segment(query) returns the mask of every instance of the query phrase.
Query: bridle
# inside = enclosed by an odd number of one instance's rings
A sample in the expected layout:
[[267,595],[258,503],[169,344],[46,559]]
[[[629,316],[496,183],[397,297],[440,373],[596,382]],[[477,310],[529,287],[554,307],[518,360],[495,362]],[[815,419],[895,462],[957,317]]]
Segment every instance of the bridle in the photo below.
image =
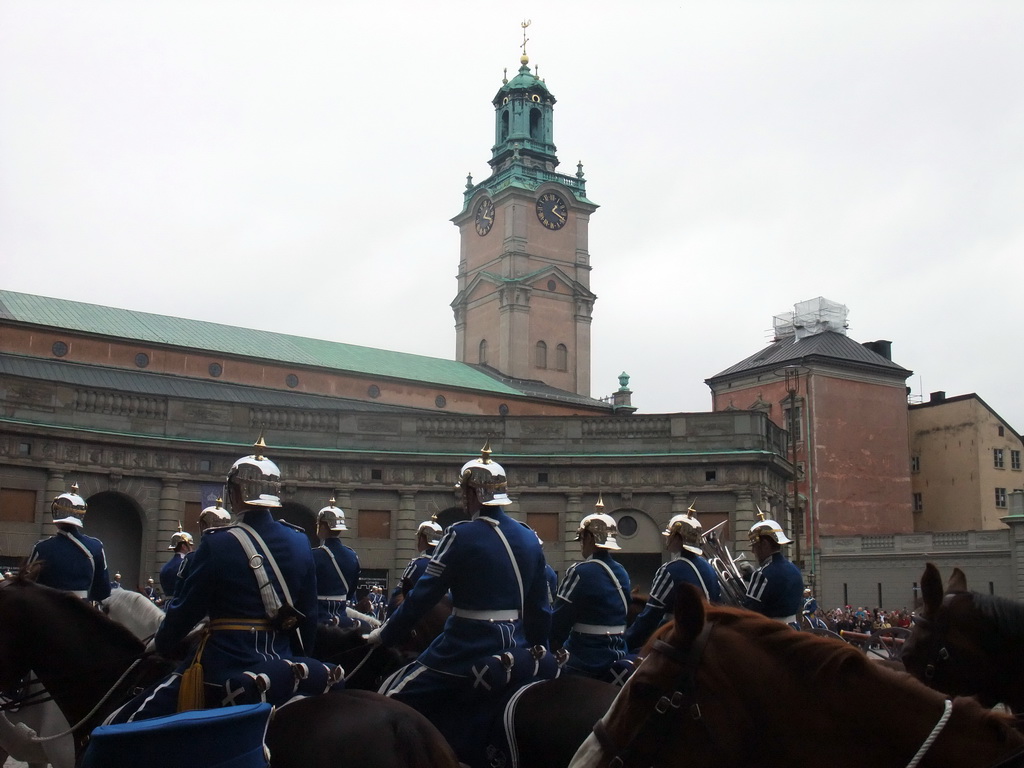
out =
[[[667,742],[663,735],[672,724],[671,719],[688,713],[692,720],[701,723],[712,742],[718,743],[706,721],[697,699],[697,672],[716,623],[708,622],[688,650],[683,651],[660,639],[656,639],[649,650],[666,657],[681,668],[673,683],[658,699],[632,737],[623,745],[616,743],[605,725],[605,716],[594,725],[593,732],[603,751],[613,756],[609,762],[609,768],[626,768],[630,766],[652,766]],[[953,702],[947,698],[942,715],[909,763],[907,768],[915,768],[922,761],[950,718]],[[1024,747],[989,768],[1018,768],[1024,764]]]
[[[924,675],[927,680],[933,680],[935,676],[936,670],[940,663],[947,662],[951,657],[950,651],[943,642],[936,651],[928,658],[924,668]],[[939,634],[938,630],[934,629],[939,623],[919,615],[916,615],[913,619],[913,623],[924,628],[930,628],[938,637],[944,637],[944,634]]]
[[660,639],[653,640],[650,650],[663,656],[681,668],[672,685],[655,702],[652,709],[628,742],[623,745],[616,744],[608,731],[603,718],[594,725],[593,731],[603,750],[614,755],[609,764],[610,768],[625,768],[630,765],[651,766],[667,741],[659,737],[671,723],[672,717],[687,713],[692,720],[703,724],[708,735],[712,735],[705,722],[697,698],[697,672],[705,649],[716,625],[713,621],[705,624],[701,632],[687,651],[682,651]]

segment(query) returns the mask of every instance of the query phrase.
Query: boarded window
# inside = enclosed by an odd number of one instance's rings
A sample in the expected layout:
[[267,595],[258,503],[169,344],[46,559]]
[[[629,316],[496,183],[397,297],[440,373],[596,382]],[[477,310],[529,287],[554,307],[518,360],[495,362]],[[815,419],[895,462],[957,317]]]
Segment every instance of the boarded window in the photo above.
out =
[[359,510],[357,519],[358,525],[357,532],[359,538],[387,539],[391,538],[391,512],[384,510]]
[[561,537],[559,534],[559,517],[557,513],[527,513],[526,518],[527,525],[536,531],[541,540],[546,543],[559,541]]
[[184,502],[184,510],[183,519],[181,523],[183,530],[192,534],[198,546],[199,530],[199,516],[202,510],[203,506],[201,502]]
[[1,489],[0,494],[0,521],[8,522],[29,523],[34,523],[37,492],[33,490],[11,489]]

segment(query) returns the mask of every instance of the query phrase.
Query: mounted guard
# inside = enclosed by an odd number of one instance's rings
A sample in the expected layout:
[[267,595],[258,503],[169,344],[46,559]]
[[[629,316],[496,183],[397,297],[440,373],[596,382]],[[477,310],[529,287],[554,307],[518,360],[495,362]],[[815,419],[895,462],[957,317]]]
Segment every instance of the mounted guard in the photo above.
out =
[[328,505],[319,510],[317,517],[317,535],[321,542],[320,546],[313,549],[313,557],[316,568],[317,592],[317,619],[319,623],[344,628],[353,627],[357,622],[347,615],[347,608],[354,604],[361,569],[356,552],[341,542],[341,533],[348,530],[344,511],[335,505],[335,498],[330,498]]
[[[534,531],[506,515],[502,508],[509,503],[505,470],[493,460],[488,443],[479,457],[463,464],[456,487],[470,519],[452,524],[442,536],[423,575],[388,621],[366,638],[392,647],[407,637],[422,617],[450,590],[454,607],[443,630],[417,660],[396,672],[383,685],[380,691],[419,710],[438,727],[463,761],[473,765],[482,764],[482,717],[489,717],[497,695],[537,677],[538,668],[555,660],[542,648],[549,634],[550,615],[544,571],[544,556]],[[540,676],[556,676],[556,668]]]
[[570,566],[557,590],[552,620],[551,648],[563,648],[570,654],[565,664],[566,671],[620,684],[627,678],[632,666],[619,664],[629,655],[624,633],[630,597],[630,581],[627,572],[612,556],[612,552],[622,549],[616,541],[617,527],[614,518],[603,513],[604,503],[600,494],[594,512],[581,519],[575,540],[579,541],[583,560]]
[[316,580],[312,554],[305,533],[290,524],[272,519],[271,511],[280,508],[281,473],[276,464],[262,454],[266,446],[261,436],[255,445],[255,452],[236,461],[227,475],[226,494],[237,523],[205,531],[179,590],[154,638],[157,652],[173,658],[193,628],[208,615],[209,621],[189,659],[168,678],[135,698],[108,718],[108,722],[131,722],[193,709],[265,702],[281,705],[296,695],[321,693],[340,684],[343,670],[305,656],[312,647],[316,622]]
[[799,629],[798,616],[802,610],[804,585],[801,572],[781,551],[782,546],[791,543],[779,523],[768,517],[758,508],[758,519],[748,533],[753,553],[760,565],[752,574],[742,606]]
[[40,562],[40,569],[36,579],[38,583],[71,593],[94,602],[100,602],[111,595],[110,578],[103,544],[99,539],[86,535],[83,530],[88,505],[80,494],[78,485],[74,484],[69,492],[60,493],[51,504],[51,520],[57,528],[57,533],[36,543],[27,561],[27,567]]

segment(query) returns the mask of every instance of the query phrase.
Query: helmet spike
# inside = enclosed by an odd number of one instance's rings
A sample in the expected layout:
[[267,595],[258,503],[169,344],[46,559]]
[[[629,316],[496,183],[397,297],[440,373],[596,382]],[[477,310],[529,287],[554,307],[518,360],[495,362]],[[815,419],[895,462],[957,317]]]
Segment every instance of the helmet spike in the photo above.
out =
[[765,512],[763,512],[759,506],[755,504],[757,511],[758,518],[761,522],[767,519],[767,516]]
[[595,507],[599,512],[603,510],[604,506],[603,497],[603,493],[599,490],[599,497],[595,505]]
[[488,438],[485,442],[485,444],[481,450],[481,459],[482,463],[487,464],[491,461],[490,457],[492,452]]
[[257,440],[253,445],[255,458],[258,461],[263,459],[263,449],[267,448],[264,438],[264,431],[262,427]]
[[79,494],[79,486],[77,482],[74,482],[71,487],[71,491],[76,494]]

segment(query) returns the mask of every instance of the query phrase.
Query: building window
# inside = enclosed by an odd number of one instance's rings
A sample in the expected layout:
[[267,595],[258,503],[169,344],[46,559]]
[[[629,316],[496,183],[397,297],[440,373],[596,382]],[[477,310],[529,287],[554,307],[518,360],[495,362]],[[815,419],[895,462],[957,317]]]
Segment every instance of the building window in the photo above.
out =
[[135,363],[137,367],[144,368],[148,366],[150,361],[149,357],[146,353],[140,352],[135,357]]
[[717,477],[717,470],[705,470],[705,482],[712,482],[716,481]]
[[1006,489],[997,487],[995,490],[995,496],[996,508],[1002,509],[1007,507],[1007,496]]
[[528,512],[526,515],[526,524],[533,529],[541,540],[546,543],[559,541],[559,515],[556,513],[544,512],[546,513],[532,513]]
[[536,346],[535,358],[535,364],[536,368],[547,369],[547,346],[545,342],[539,341]]
[[567,371],[568,365],[568,351],[566,345],[560,343],[556,348],[556,369],[559,371]]
[[35,518],[36,496],[36,491],[6,488],[0,491],[0,521],[22,523],[33,523]]
[[53,355],[57,357],[63,357],[69,352],[69,347],[67,343],[63,341],[57,341],[53,343],[51,350]]
[[216,362],[209,363],[208,369],[209,375],[216,378],[221,376],[223,372],[223,368],[221,364]]
[[548,472],[539,472],[537,476],[537,482],[541,484],[548,483]]
[[435,406],[438,408],[446,408],[447,402],[445,396],[441,395],[437,395],[435,398]]
[[390,539],[391,515],[390,511],[372,510],[358,510],[358,538]]
[[783,411],[784,419],[783,428],[790,432],[791,439],[795,442],[800,442],[802,439],[802,406],[798,404],[793,408],[786,404]]
[[1004,450],[1000,448],[996,448],[998,449],[993,449],[994,467],[1000,469],[1004,468]]
[[488,365],[488,345],[486,339],[480,341],[478,351],[479,364],[484,365]]
[[376,469],[371,469],[371,480],[382,480],[383,476],[383,470],[378,468]]
[[919,493],[913,493],[913,512],[923,512],[923,494],[918,492]]
[[31,451],[32,447],[30,443],[24,442],[19,442],[17,450],[17,455],[21,457],[27,457],[31,455]]
[[1004,434],[1004,427],[1002,426],[998,426],[997,431],[998,429],[998,436],[1003,438]]
[[1021,470],[1021,450],[1010,450],[1011,460],[1011,469],[1016,470]]
[[911,469],[912,473],[916,473],[920,472],[920,456],[916,455],[911,457]]
[[294,374],[288,374],[285,379],[286,385],[290,388],[294,388],[298,386],[299,382],[298,377]]
[[207,459],[201,459],[199,462],[199,470],[203,472],[210,472],[212,469],[212,462]]

